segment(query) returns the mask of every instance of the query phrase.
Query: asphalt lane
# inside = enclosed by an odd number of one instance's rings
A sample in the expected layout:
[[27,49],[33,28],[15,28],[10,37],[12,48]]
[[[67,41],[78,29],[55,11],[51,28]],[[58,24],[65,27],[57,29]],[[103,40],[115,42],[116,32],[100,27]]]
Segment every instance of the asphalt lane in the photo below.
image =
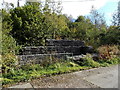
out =
[[104,69],[104,68],[100,70],[104,70],[105,73],[101,73],[93,75],[88,76],[84,78],[86,80],[102,88],[118,88],[118,65],[114,66],[112,66],[112,68],[108,69],[110,68]]

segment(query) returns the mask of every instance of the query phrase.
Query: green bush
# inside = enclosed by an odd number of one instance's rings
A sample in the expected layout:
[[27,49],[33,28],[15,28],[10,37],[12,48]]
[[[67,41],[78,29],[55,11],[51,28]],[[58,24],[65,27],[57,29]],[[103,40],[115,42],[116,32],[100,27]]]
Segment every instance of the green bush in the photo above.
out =
[[14,55],[10,53],[3,55],[2,56],[2,73],[6,73],[10,71],[11,69],[15,68],[15,67],[18,63],[16,55]]
[[68,62],[68,65],[66,66],[71,67],[78,67],[79,65],[73,62]]
[[115,57],[113,58],[112,58],[106,61],[107,63],[112,64],[116,64],[120,63],[120,58],[119,57]]
[[31,71],[36,70],[39,71],[37,70],[42,70],[43,68],[41,65],[37,64],[28,64],[21,66],[21,69],[27,71]]
[[105,45],[110,44],[120,45],[120,26],[114,27],[115,26],[111,26],[111,28],[110,26],[107,32],[101,39],[101,45]]
[[87,54],[86,56],[81,59],[83,60],[78,62],[81,62],[79,64],[83,66],[94,67],[99,67],[100,65],[98,62],[94,61],[91,55],[92,54]]
[[1,81],[3,85],[13,83],[13,80],[11,79],[4,78],[0,78],[0,82]]
[[19,47],[16,45],[16,42],[14,38],[10,35],[10,31],[12,30],[12,20],[10,19],[10,15],[7,11],[3,10],[2,11],[2,17],[3,15],[2,24],[2,39],[0,41],[2,44],[1,43],[2,49],[2,51],[0,53],[1,53],[2,61],[2,72],[5,73],[9,72],[12,68],[14,68],[17,63],[17,59],[16,55],[15,55],[18,50]]

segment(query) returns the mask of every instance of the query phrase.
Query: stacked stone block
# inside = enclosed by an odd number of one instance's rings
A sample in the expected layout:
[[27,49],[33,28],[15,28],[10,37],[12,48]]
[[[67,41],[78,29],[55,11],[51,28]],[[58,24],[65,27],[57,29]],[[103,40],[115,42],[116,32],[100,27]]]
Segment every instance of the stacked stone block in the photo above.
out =
[[46,45],[44,46],[35,46],[23,47],[20,53],[20,55],[18,55],[20,62],[20,63],[24,64],[30,62],[31,60],[31,62],[33,61],[35,63],[41,63],[45,58],[46,57],[51,57],[52,55],[52,57],[65,59],[66,54],[67,55],[71,56],[69,55],[77,55],[89,53],[92,53],[93,51],[92,47],[89,47],[85,46],[84,42],[83,41],[75,40],[61,40],[47,39],[46,41]]

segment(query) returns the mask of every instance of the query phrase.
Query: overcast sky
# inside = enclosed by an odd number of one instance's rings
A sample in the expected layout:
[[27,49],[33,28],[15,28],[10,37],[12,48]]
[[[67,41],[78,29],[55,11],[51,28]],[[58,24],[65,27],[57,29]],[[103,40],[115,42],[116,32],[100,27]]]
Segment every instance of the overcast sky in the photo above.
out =
[[[62,2],[63,9],[62,12],[64,14],[72,15],[75,20],[79,15],[85,15],[83,16],[88,15],[89,15],[91,8],[93,5],[100,13],[104,13],[105,17],[106,20],[108,25],[110,24],[112,18],[112,14],[114,13],[117,8],[117,4],[119,0],[61,0]],[[5,2],[14,3],[15,5],[17,4],[17,0],[4,0]],[[25,0],[20,0],[20,5],[23,5],[25,2]],[[1,4],[2,0],[0,0],[0,2]],[[36,1],[37,0],[32,0],[32,1]],[[58,0],[54,0],[56,1]],[[39,1],[41,0],[38,0]],[[43,1],[45,0],[42,0]]]

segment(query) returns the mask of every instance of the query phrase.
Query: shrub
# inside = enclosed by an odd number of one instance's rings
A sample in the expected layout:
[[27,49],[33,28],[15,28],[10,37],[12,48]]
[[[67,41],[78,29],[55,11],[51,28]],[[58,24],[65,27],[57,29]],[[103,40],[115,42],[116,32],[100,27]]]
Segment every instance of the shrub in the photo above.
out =
[[17,62],[17,58],[15,54],[16,52],[17,50],[18,52],[18,46],[17,46],[15,41],[9,34],[5,34],[3,31],[2,38],[2,42],[1,40],[2,44],[2,50],[1,54],[2,60],[2,69],[3,73],[7,73],[10,69],[11,68],[13,68]]
[[109,59],[111,60],[107,60],[107,63],[112,64],[116,64],[120,63],[120,58],[118,57],[114,57],[114,58]]
[[99,56],[100,54],[100,59],[107,60],[114,58],[118,56],[120,52],[120,50],[119,50],[117,45],[103,45],[105,46],[101,46],[98,48]]
[[102,63],[103,67],[106,63],[107,67],[109,63],[109,65],[112,64],[118,64],[120,62],[120,58],[118,57],[120,57],[120,53],[119,46],[115,45],[103,45],[105,46],[100,46],[98,49],[99,54],[100,58],[99,62]]
[[36,70],[40,70],[44,68],[38,64],[27,64],[22,66],[21,65],[21,69],[26,71],[30,71],[33,70],[31,71]]
[[10,15],[7,11],[3,10],[2,11],[2,17],[3,15],[2,24],[2,39],[0,39],[0,41],[2,44],[1,45],[2,49],[0,53],[1,53],[2,61],[2,69],[3,73],[7,73],[9,71],[13,68],[14,68],[15,65],[17,61],[17,59],[15,55],[15,54],[18,49],[18,45],[17,47],[16,42],[14,38],[10,35],[10,31],[12,30],[12,20],[10,19]]
[[78,67],[79,65],[73,62],[69,62],[68,65],[70,67]]
[[13,83],[13,80],[5,78],[0,78],[0,82],[1,80],[3,85],[11,83]]
[[101,45],[113,44],[117,44],[115,45],[119,44],[120,46],[120,27],[119,29],[120,26],[116,27],[112,26],[114,27],[110,27],[106,33],[101,39]]
[[92,54],[86,54],[86,56],[82,58],[83,59],[79,61],[79,64],[83,66],[98,67],[101,65],[97,62],[95,61],[94,61],[91,55]]
[[10,71],[12,69],[16,67],[14,66],[16,66],[18,61],[17,60],[17,59],[16,55],[15,55],[11,53],[7,53],[9,54],[2,55],[2,73],[6,73]]

